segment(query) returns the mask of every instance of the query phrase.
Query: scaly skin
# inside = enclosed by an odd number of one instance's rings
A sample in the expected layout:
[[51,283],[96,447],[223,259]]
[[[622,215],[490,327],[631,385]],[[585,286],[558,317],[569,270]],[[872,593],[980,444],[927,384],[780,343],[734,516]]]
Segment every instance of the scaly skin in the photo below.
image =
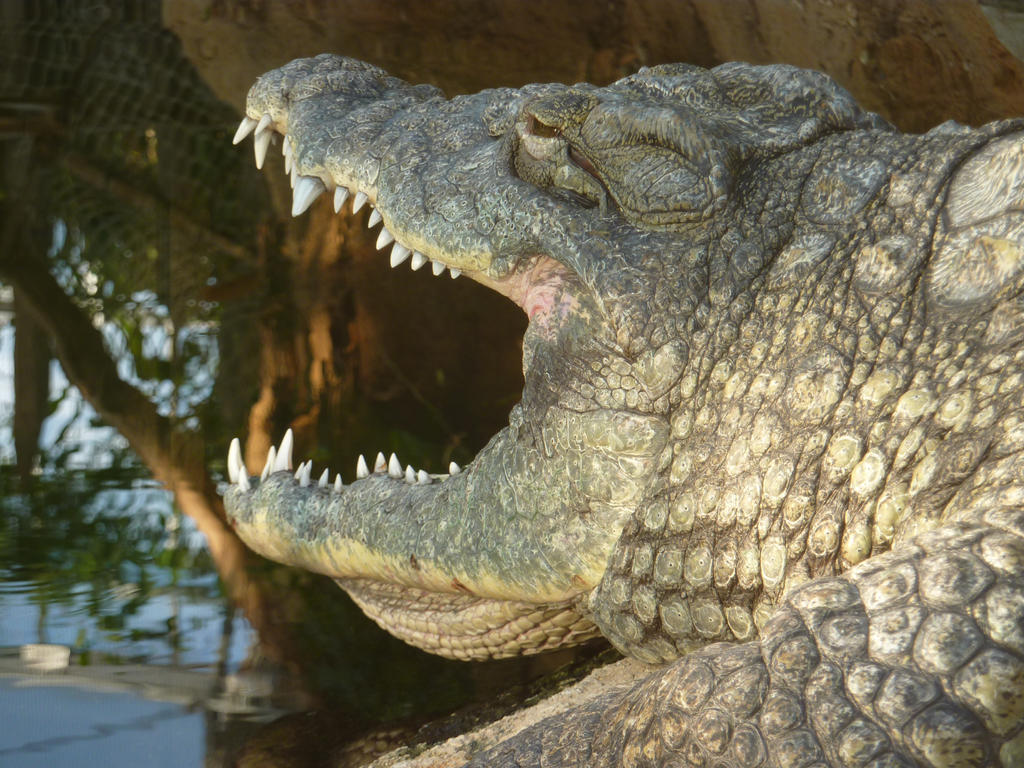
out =
[[267,556],[333,575],[380,624],[421,647],[456,657],[501,656],[575,642],[599,630],[624,652],[650,663],[671,662],[628,693],[618,692],[532,729],[478,759],[483,765],[590,765],[1024,766],[1024,121],[1008,121],[973,130],[947,123],[922,136],[901,135],[822,75],[782,66],[657,67],[608,86],[532,86],[451,99],[340,56],[295,61],[261,78],[250,92],[242,135],[266,114],[256,145],[283,133],[296,182],[297,213],[325,188],[365,193],[398,243],[396,262],[410,249],[512,297],[531,317],[524,343],[525,388],[508,424],[462,473],[413,479],[385,467],[343,489],[316,488],[279,471],[257,482],[234,459],[226,506],[243,539]]

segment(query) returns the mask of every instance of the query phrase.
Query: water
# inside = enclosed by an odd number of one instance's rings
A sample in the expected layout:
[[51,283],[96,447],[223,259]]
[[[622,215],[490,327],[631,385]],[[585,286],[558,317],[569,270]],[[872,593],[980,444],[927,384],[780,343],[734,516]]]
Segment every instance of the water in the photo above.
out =
[[[158,766],[202,765],[204,757],[204,719],[201,713],[182,703],[145,699],[138,694],[102,690],[95,686],[45,683],[31,678],[0,678],[0,715],[5,725],[0,737],[0,764],[30,767],[69,766],[149,765]],[[59,725],[53,722],[57,711],[60,715]]]
[[[95,413],[74,395],[57,369],[51,376],[57,408],[44,423],[39,442],[46,456],[62,455],[62,466],[37,466],[27,484],[20,481],[9,464],[0,469],[3,517],[0,526],[0,704],[0,765],[204,765],[210,750],[219,751],[207,731],[210,716],[233,719],[232,730],[246,732],[297,704],[272,701],[272,687],[258,679],[261,672],[245,670],[259,647],[258,635],[225,595],[205,541],[192,521],[175,508],[173,496],[153,482],[113,429],[95,426]],[[0,333],[0,362],[10,372],[9,336],[10,326]],[[251,695],[238,694],[248,677]]]

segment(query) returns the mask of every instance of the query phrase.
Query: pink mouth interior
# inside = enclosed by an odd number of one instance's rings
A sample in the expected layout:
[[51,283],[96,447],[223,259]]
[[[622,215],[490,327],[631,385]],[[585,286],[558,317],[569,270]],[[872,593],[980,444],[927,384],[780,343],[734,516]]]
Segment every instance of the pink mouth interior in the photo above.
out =
[[542,255],[534,258],[528,269],[515,272],[507,278],[495,280],[482,275],[473,275],[475,279],[495,291],[507,297],[521,307],[531,321],[536,317],[541,318],[549,314],[561,298],[564,283],[570,272],[564,266],[550,257]]

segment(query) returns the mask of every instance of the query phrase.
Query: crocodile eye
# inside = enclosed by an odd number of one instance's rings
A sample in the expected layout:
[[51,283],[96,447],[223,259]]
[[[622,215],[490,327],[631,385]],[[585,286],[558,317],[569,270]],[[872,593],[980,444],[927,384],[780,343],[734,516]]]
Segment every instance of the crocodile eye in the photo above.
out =
[[528,116],[527,127],[527,132],[533,135],[544,138],[555,138],[560,136],[561,132],[559,128],[542,122],[532,114]]

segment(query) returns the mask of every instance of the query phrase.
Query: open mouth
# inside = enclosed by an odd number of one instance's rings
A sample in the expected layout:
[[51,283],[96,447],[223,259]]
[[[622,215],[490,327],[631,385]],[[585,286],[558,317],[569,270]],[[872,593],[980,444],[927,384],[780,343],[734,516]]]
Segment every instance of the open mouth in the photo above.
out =
[[[514,572],[497,579],[491,574],[510,571],[489,561],[497,553],[475,552],[471,541],[452,542],[450,554],[418,533],[432,516],[440,527],[458,522],[461,527],[506,528],[508,536],[517,536],[509,524],[509,503],[524,492],[509,473],[529,468],[519,453],[536,451],[532,439],[523,444],[516,425],[499,431],[465,468],[451,461],[447,473],[434,473],[402,462],[396,454],[358,457],[354,480],[347,484],[340,473],[313,467],[311,460],[293,464],[293,435],[289,429],[279,445],[271,447],[260,471],[253,474],[243,461],[240,440],[232,440],[228,457],[230,488],[225,496],[229,519],[250,546],[269,557],[329,574],[350,585],[354,581],[402,585],[407,592],[446,593],[509,603],[525,593],[536,596],[532,604],[563,605],[594,585],[600,563],[562,562],[548,584],[523,568],[528,587],[517,583]],[[420,201],[402,197],[403,180],[380,169],[361,178],[343,168],[328,168],[309,162],[308,137],[291,137],[285,120],[249,114],[233,137],[237,144],[253,133],[256,165],[263,166],[270,146],[279,140],[293,190],[292,215],[301,215],[321,195],[330,192],[337,213],[350,201],[353,214],[370,205],[369,227],[380,226],[376,248],[388,251],[392,268],[408,262],[414,271],[430,265],[433,275],[466,276],[513,300],[530,318],[523,347],[528,390],[513,413],[526,411],[531,382],[547,384],[543,369],[551,365],[552,350],[578,310],[578,281],[569,268],[534,248],[513,249],[510,256],[498,257],[478,242],[467,246],[462,234],[479,221],[471,212],[459,218],[443,201],[430,203],[443,214],[445,227],[417,226],[417,206],[436,192],[432,185],[419,186]],[[480,142],[494,164],[495,141]],[[373,510],[390,509],[386,520]],[[521,424],[524,417],[513,415],[510,424]],[[539,504],[526,502],[531,515]]]
[[[411,233],[393,234],[400,229],[390,224],[389,215],[377,207],[377,190],[371,187],[362,188],[354,181],[349,184],[336,183],[327,172],[317,176],[300,174],[295,145],[289,134],[278,130],[270,113],[257,118],[244,116],[233,138],[236,145],[252,134],[256,167],[262,169],[271,146],[279,145],[293,192],[291,216],[300,216],[325,192],[330,192],[335,213],[342,214],[347,207],[352,216],[368,206],[367,227],[380,227],[375,246],[386,255],[392,269],[407,263],[414,272],[429,265],[432,275],[439,278],[447,272],[452,280],[464,275],[508,298],[521,308],[536,328],[543,329],[559,309],[565,283],[572,273],[556,260],[539,253],[524,254],[498,273],[482,268],[459,268],[448,264],[438,255],[424,255],[430,247]],[[311,461],[293,466],[292,456],[293,436],[289,429],[280,445],[270,448],[259,478],[262,483],[273,473],[290,471],[300,488],[312,487],[340,493],[344,485],[341,474],[324,469],[315,479]],[[371,460],[360,454],[355,470],[356,481],[376,474],[415,485],[427,485],[458,474],[462,470],[457,463],[450,461],[447,474],[433,474],[401,462],[394,452],[387,456],[382,451]],[[228,463],[229,479],[244,490],[250,490],[250,480],[237,437],[231,444]]]

